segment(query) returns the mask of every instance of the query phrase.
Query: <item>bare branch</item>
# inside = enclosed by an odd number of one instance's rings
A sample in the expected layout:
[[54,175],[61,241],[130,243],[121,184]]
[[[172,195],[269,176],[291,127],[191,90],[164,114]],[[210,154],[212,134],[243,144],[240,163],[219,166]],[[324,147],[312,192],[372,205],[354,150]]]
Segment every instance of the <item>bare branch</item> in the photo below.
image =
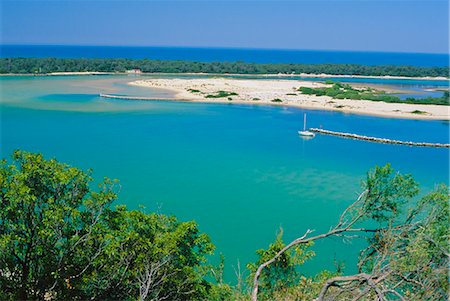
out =
[[304,235],[294,240],[282,249],[273,257],[269,260],[260,265],[255,273],[253,280],[253,285],[251,299],[253,301],[257,301],[257,298],[259,286],[259,278],[261,274],[263,269],[273,263],[279,257],[285,252],[294,246],[301,244],[305,244],[313,241],[332,236],[335,236],[347,231],[358,232],[364,231],[368,232],[369,230],[363,228],[350,230],[353,225],[357,222],[364,216],[364,212],[358,212],[356,216],[350,218],[350,221],[346,221],[346,216],[356,205],[362,201],[364,196],[368,193],[368,190],[364,190],[358,197],[357,200],[348,207],[341,215],[338,222],[329,232],[318,235],[312,237],[306,238],[313,230],[308,229]]

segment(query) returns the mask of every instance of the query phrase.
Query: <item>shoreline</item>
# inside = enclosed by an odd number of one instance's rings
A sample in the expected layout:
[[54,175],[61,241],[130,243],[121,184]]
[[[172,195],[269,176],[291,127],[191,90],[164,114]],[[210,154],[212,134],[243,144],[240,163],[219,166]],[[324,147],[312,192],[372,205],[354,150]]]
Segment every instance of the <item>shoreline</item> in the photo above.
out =
[[68,76],[99,75],[125,75],[137,77],[142,76],[152,76],[150,75],[161,76],[167,75],[174,76],[180,75],[205,76],[214,76],[229,77],[233,76],[248,77],[278,77],[282,78],[291,77],[318,78],[352,78],[383,79],[390,80],[388,79],[411,80],[424,80],[428,81],[439,80],[450,80],[450,77],[418,77],[396,76],[376,76],[354,75],[344,75],[322,74],[312,74],[308,73],[292,74],[246,74],[224,73],[193,73],[189,72],[183,73],[161,73],[157,72],[153,73],[144,73],[132,74],[124,72],[102,72],[88,71],[86,72],[55,72],[43,74],[31,74],[33,73],[20,74],[10,73],[0,74],[1,77],[14,76]]
[[291,107],[299,109],[340,112],[346,114],[353,114],[358,115],[400,119],[418,120],[441,121],[450,121],[450,119],[442,119],[431,116],[416,115],[411,117],[402,115],[392,115],[385,113],[368,112],[364,110],[357,110],[335,109],[331,108],[329,109],[312,106],[292,104],[285,103],[265,102],[230,101],[224,100],[206,100],[202,101],[189,99],[180,99],[173,97],[145,97],[108,94],[99,93],[99,96],[105,98],[132,101],[167,101],[172,102],[195,103],[231,105],[251,105],[264,106]]
[[[210,103],[288,106],[307,109],[324,110],[384,117],[424,120],[450,120],[449,106],[394,103],[387,103],[378,101],[340,99],[333,99],[327,96],[304,95],[295,90],[300,86],[305,87],[321,87],[326,85],[320,82],[289,80],[278,80],[238,79],[218,78],[196,79],[185,79],[176,78],[172,79],[142,79],[130,82],[129,85],[172,91],[174,97],[164,97],[164,101],[180,101]],[[210,97],[219,91],[227,91],[239,94],[217,98]],[[142,98],[133,97],[129,100],[163,100],[156,97]],[[274,102],[275,98],[281,100]]]

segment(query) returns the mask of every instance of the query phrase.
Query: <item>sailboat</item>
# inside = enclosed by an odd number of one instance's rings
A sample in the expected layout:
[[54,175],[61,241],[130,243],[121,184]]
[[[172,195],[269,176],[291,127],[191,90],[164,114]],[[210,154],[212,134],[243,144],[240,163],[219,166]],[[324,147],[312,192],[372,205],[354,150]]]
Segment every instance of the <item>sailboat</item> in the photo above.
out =
[[315,137],[315,134],[313,132],[309,131],[306,130],[306,112],[304,115],[304,126],[303,131],[298,131],[298,134],[301,136],[311,137]]

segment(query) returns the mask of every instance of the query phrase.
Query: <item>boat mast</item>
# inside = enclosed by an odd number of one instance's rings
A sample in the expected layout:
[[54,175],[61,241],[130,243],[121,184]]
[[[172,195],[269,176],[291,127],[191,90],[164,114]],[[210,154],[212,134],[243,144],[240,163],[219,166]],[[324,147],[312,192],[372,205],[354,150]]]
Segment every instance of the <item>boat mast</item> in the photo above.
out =
[[306,113],[304,113],[304,131],[306,131]]

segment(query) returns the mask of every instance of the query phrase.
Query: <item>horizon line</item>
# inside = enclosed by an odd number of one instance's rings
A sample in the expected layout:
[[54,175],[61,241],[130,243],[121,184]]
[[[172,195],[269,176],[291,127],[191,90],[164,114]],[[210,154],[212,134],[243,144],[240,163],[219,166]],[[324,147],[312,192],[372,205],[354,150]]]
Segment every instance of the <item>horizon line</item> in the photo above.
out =
[[173,45],[122,45],[100,44],[48,44],[44,43],[40,44],[32,43],[0,43],[0,47],[7,46],[48,46],[61,47],[59,46],[68,47],[117,47],[154,48],[177,48],[200,49],[219,49],[242,50],[265,50],[288,51],[307,51],[330,52],[350,52],[373,53],[387,53],[410,54],[422,54],[441,55],[445,55],[450,56],[450,50],[446,52],[415,52],[407,51],[375,50],[360,50],[338,49],[319,49],[297,48],[281,48],[259,47],[245,47],[223,46],[195,46]]

